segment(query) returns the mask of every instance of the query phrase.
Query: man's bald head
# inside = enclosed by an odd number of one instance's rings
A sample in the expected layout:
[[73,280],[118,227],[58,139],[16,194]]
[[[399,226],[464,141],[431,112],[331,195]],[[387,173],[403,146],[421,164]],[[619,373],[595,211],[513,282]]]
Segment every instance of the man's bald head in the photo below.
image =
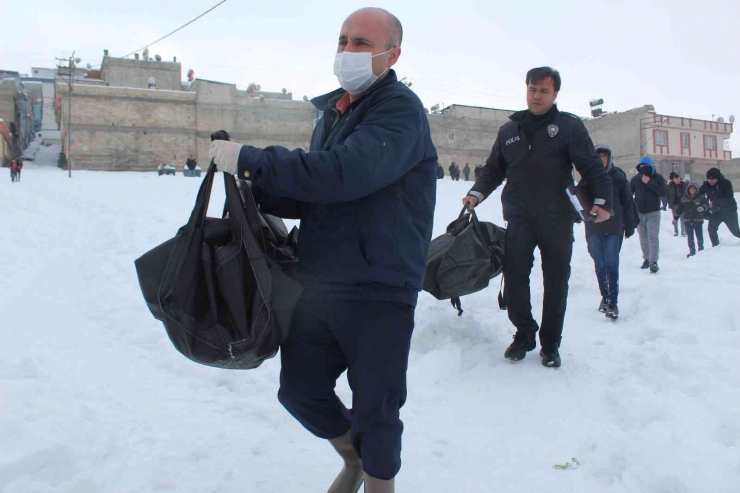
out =
[[350,15],[345,22],[345,24],[352,19],[370,23],[382,26],[386,39],[385,50],[401,46],[403,38],[403,29],[400,20],[395,16],[385,9],[373,7],[367,7],[359,10]]

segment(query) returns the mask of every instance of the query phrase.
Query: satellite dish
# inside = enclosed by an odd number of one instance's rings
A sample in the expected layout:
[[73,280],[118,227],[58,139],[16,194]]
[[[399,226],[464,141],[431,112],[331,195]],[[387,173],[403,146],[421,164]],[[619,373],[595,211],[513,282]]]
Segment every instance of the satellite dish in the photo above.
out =
[[160,62],[162,60],[161,56],[157,54],[158,55],[154,55],[156,56],[154,57],[156,61]]
[[287,94],[287,90],[286,88],[282,88],[282,94],[285,94],[283,95]]
[[719,117],[717,120],[718,123],[724,123],[724,119],[723,117]]
[[80,58],[76,58],[75,60],[75,64],[79,64],[81,61],[81,59]]
[[309,100],[308,96],[306,95],[304,95],[302,99],[304,100],[302,101],[308,102]]
[[735,120],[734,114],[733,116],[732,114],[729,118],[729,122],[730,124],[734,124]]
[[87,70],[91,70],[92,67],[90,63],[89,62],[86,66]]

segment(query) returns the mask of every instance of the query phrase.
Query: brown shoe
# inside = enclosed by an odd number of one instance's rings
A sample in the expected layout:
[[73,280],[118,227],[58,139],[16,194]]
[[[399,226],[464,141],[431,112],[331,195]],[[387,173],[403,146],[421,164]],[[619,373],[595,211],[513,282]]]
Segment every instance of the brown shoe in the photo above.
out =
[[357,493],[363,482],[363,472],[361,460],[355,451],[352,445],[351,436],[350,432],[339,437],[329,440],[329,441],[345,462],[343,468],[328,491],[328,493]]
[[373,477],[365,474],[364,480],[365,486],[365,493],[395,493],[395,479],[388,480],[384,480]]

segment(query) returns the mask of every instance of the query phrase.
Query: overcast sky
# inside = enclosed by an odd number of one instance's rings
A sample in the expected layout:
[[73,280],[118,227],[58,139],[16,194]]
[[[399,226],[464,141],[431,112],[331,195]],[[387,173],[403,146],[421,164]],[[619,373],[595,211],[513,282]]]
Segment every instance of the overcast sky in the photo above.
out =
[[[174,55],[183,65],[183,80],[189,67],[201,78],[235,83],[243,90],[251,81],[261,83],[263,90],[278,91],[285,86],[297,98],[320,95],[339,86],[332,72],[339,30],[345,17],[362,6],[380,6],[398,15],[404,26],[403,54],[395,68],[400,77],[407,77],[426,106],[460,104],[511,109],[524,108],[526,70],[548,64],[560,70],[564,84],[558,99],[560,108],[587,117],[590,99],[604,98],[607,111],[623,111],[651,103],[659,113],[701,119],[740,117],[740,39],[740,0],[529,0],[525,2],[486,0],[371,2],[317,0],[258,2],[230,0],[182,31],[150,48],[151,55],[158,54],[170,61]],[[3,6],[3,30],[0,69],[29,73],[32,66],[52,67],[57,56],[69,56],[74,49],[84,64],[99,65],[105,48],[114,56],[122,56],[155,40],[213,6],[219,0],[129,0],[125,2],[102,2],[98,0],[37,0],[31,4],[9,0]],[[740,135],[733,135],[732,150],[740,158]]]

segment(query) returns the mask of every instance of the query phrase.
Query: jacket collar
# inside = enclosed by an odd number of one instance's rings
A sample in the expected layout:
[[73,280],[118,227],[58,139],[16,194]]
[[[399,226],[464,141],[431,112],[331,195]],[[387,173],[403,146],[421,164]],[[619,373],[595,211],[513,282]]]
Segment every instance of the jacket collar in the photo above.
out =
[[[310,101],[319,111],[326,111],[334,107],[339,99],[343,96],[346,91],[342,87],[326,94],[314,98]],[[370,94],[398,81],[395,71],[391,69],[383,79],[375,84],[369,89],[363,93],[361,97],[350,105],[354,106],[364,99]]]
[[[531,112],[527,108],[527,110],[518,111],[509,116],[509,119],[518,123],[525,123],[532,116]],[[560,113],[555,103],[552,108],[548,112],[543,115],[538,116],[534,116],[535,119],[555,119]]]

